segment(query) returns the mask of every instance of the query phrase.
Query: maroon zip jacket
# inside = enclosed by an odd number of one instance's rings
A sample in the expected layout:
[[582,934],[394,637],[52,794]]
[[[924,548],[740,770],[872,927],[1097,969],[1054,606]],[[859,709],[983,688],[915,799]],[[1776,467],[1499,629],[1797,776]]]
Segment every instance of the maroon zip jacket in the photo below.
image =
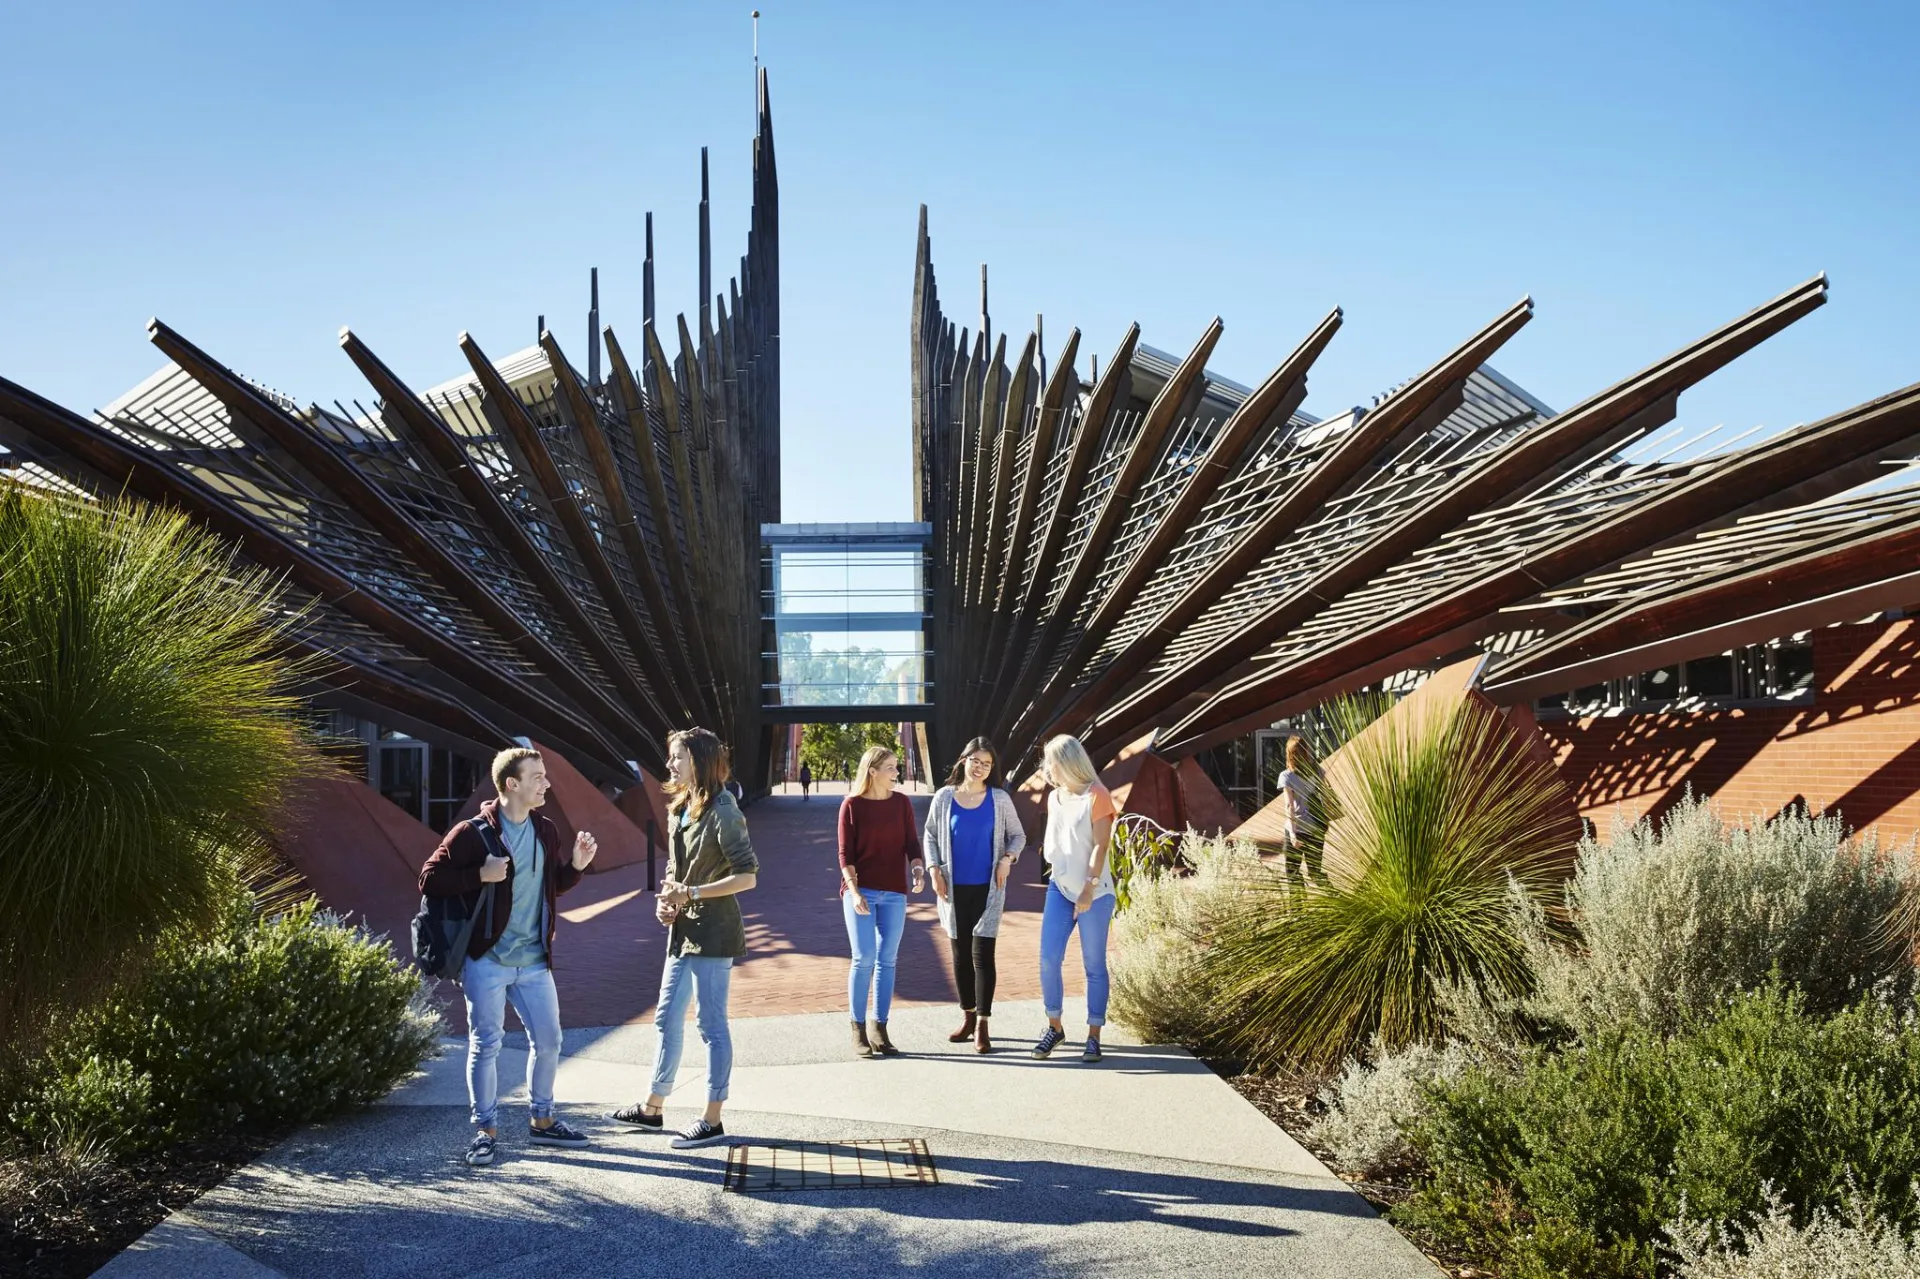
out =
[[[476,898],[483,886],[479,873],[490,851],[485,838],[465,819],[451,828],[425,863],[418,878],[420,891],[427,896]],[[535,810],[530,815],[543,855],[547,926],[546,947],[551,968],[557,919],[556,898],[579,883],[584,873],[572,866],[570,851],[563,857],[558,829],[552,820]],[[506,927],[512,908],[514,873],[510,866],[507,878],[496,883],[490,920],[475,928],[468,945],[468,958],[480,958],[490,950]],[[501,830],[497,799],[482,803],[479,814],[499,837]]]

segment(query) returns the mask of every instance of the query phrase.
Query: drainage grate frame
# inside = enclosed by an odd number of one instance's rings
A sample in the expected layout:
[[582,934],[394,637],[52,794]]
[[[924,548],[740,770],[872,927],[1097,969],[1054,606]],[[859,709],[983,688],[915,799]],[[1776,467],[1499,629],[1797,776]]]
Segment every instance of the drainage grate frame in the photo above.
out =
[[723,1180],[724,1190],[740,1193],[775,1193],[820,1190],[878,1189],[939,1185],[937,1170],[925,1140],[917,1137],[830,1141],[782,1141],[737,1143],[728,1149]]

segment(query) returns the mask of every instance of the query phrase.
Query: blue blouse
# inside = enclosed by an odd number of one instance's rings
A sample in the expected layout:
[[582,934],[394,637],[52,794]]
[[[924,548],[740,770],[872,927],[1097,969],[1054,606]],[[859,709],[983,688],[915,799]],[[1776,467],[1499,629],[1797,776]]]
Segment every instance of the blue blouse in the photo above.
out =
[[985,885],[991,880],[994,862],[995,800],[990,790],[979,805],[969,810],[956,800],[951,804],[949,820],[949,844],[954,884],[961,885]]

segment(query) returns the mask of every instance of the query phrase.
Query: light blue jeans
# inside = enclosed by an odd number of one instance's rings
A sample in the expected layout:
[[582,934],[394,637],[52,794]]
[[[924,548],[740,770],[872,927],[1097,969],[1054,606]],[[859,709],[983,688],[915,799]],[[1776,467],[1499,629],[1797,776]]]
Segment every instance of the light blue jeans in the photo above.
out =
[[906,895],[896,891],[857,889],[870,911],[863,916],[854,909],[854,894],[848,891],[842,894],[843,911],[852,952],[849,977],[849,1008],[852,1022],[864,1023],[871,991],[873,1021],[887,1022],[895,983],[897,956],[903,935],[906,910]]
[[1110,987],[1107,957],[1108,936],[1117,898],[1110,894],[1097,897],[1085,912],[1075,917],[1075,902],[1056,885],[1050,884],[1046,896],[1040,937],[1040,979],[1046,1014],[1051,1020],[1062,1016],[1064,1000],[1063,965],[1069,937],[1078,926],[1087,987],[1088,1026],[1104,1026]]
[[486,956],[467,960],[461,977],[469,1026],[468,1083],[472,1124],[479,1128],[496,1128],[498,1101],[497,1058],[504,1039],[505,1007],[510,999],[526,1030],[530,1048],[527,1085],[532,1119],[547,1119],[553,1115],[553,1089],[562,1048],[562,1035],[556,989],[550,970],[544,962],[525,967],[508,967]]
[[685,955],[676,958],[669,955],[663,973],[655,1016],[657,1047],[650,1092],[663,1098],[672,1092],[683,1052],[687,1000],[695,999],[698,1030],[707,1049],[707,1101],[723,1102],[727,1099],[733,1055],[728,1018],[728,1004],[733,958]]

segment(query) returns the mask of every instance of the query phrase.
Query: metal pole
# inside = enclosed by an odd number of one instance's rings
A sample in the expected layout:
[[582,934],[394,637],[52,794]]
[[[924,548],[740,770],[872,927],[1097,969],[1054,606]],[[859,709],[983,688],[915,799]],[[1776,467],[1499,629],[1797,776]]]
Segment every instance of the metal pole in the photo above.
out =
[[647,822],[647,891],[652,892],[657,890],[656,866],[656,847],[657,833],[655,820],[650,816]]

